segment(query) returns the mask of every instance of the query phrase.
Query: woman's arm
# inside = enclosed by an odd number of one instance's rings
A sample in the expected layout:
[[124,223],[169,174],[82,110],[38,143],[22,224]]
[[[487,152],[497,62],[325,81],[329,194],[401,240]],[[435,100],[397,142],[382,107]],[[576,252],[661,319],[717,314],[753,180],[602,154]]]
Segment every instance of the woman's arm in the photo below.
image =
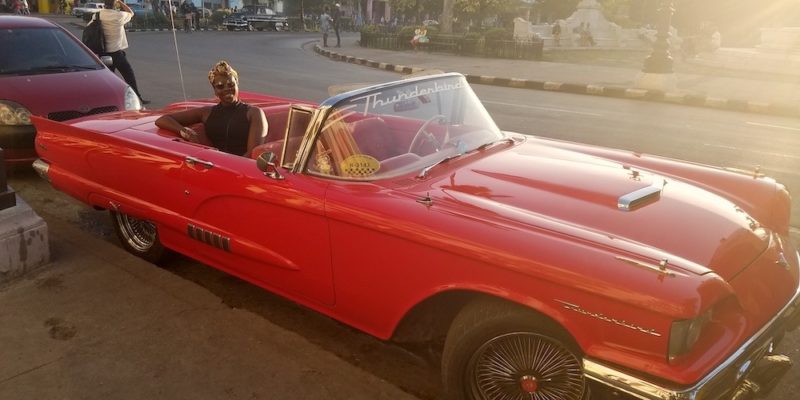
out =
[[249,157],[253,148],[261,144],[262,144],[268,133],[268,122],[262,109],[252,106],[250,106],[247,113],[249,124],[249,128],[247,144],[247,150],[244,156]]
[[154,122],[160,128],[165,129],[178,134],[184,139],[188,141],[208,145],[212,144],[205,134],[205,132],[197,132],[188,126],[199,123],[203,123],[209,112],[210,112],[211,106],[187,109],[186,110],[163,115]]

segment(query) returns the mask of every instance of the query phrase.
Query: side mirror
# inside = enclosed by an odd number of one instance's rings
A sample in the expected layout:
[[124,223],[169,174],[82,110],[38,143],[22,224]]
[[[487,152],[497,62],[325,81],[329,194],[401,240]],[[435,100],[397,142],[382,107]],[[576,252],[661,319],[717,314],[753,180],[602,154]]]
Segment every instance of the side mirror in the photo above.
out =
[[111,56],[104,55],[100,57],[100,58],[104,65],[105,65],[108,67],[112,67],[113,65],[113,60]]
[[285,179],[278,171],[277,165],[275,161],[276,155],[272,152],[263,152],[258,156],[257,160],[257,165],[258,169],[262,171],[267,176],[273,179],[280,180]]

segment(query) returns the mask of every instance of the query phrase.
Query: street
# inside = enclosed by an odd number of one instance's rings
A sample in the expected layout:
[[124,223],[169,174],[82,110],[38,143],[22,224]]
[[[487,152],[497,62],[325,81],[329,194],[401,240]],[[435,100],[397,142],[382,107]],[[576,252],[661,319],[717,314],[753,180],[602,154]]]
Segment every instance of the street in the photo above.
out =
[[[795,195],[793,203],[792,238],[800,243],[800,127],[796,119],[610,98],[474,85],[474,89],[501,129],[565,140],[617,148],[750,171],[758,170],[785,184]],[[156,109],[175,101],[214,95],[206,77],[211,66],[218,60],[228,60],[239,71],[242,91],[260,92],[303,100],[320,101],[328,97],[328,87],[336,84],[376,83],[397,79],[399,74],[333,61],[315,54],[308,44],[319,38],[315,33],[225,32],[138,32],[127,35],[131,46],[128,52],[143,96],[153,102],[148,107]],[[230,307],[247,310],[302,337],[354,365],[421,399],[436,399],[441,397],[437,347],[405,347],[381,341],[188,258],[177,258],[167,268],[168,272],[203,287]],[[117,242],[107,213],[90,209],[54,190],[31,171],[16,171],[9,178],[9,183],[34,209],[52,214],[105,240]],[[800,387],[800,366],[794,366],[768,400],[791,400]],[[786,337],[779,349],[800,363],[800,332]],[[68,28],[79,37],[80,31],[74,26]]]

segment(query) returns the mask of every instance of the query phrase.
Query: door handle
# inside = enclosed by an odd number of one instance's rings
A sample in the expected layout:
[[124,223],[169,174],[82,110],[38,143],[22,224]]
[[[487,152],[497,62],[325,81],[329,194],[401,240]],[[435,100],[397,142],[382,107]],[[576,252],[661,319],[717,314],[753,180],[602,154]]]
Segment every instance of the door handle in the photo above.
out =
[[194,165],[198,164],[203,166],[209,169],[214,167],[214,163],[212,162],[207,161],[190,156],[186,156],[185,158],[185,162],[190,165]]

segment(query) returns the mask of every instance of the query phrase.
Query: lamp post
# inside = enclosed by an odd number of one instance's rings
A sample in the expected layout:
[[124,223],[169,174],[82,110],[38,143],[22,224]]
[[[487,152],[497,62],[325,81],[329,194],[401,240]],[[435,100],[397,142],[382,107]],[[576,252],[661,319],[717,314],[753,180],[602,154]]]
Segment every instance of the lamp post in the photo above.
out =
[[670,33],[671,19],[674,12],[674,0],[662,0],[659,7],[656,27],[657,31],[656,39],[653,45],[653,52],[645,59],[642,71],[637,81],[637,86],[641,88],[667,91],[675,88],[676,84],[673,68],[673,59],[670,53],[670,46],[669,39],[671,35]]
[[669,45],[671,18],[674,12],[673,0],[663,0],[658,11],[658,19],[656,27],[657,31],[656,39],[653,45],[653,51],[650,56],[645,59],[643,72],[648,73],[673,73],[673,60],[670,53]]

